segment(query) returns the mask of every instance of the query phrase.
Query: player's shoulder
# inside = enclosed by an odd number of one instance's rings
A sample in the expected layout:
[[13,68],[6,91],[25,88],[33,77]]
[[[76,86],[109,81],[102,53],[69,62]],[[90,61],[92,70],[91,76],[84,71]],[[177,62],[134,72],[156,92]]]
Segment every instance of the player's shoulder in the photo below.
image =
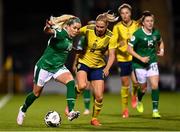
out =
[[55,31],[56,37],[58,35],[66,37],[67,36],[69,36],[66,30],[64,29],[55,29]]
[[132,20],[132,24],[134,25],[138,25],[139,27],[140,23],[140,22],[136,20]]
[[143,35],[144,33],[142,30],[142,28],[139,28],[133,33],[132,38],[139,38],[141,36],[145,36]]
[[94,30],[95,26],[94,24],[90,24],[92,25],[87,25],[87,30]]
[[115,26],[121,25],[122,23],[122,21],[120,21],[116,23]]
[[117,22],[114,26],[114,27],[120,28],[122,25],[123,27],[123,25],[122,21]]
[[157,34],[161,34],[160,33],[159,29],[155,28],[153,28],[153,33]]
[[141,27],[137,29],[133,34],[139,34],[143,33],[142,27]]

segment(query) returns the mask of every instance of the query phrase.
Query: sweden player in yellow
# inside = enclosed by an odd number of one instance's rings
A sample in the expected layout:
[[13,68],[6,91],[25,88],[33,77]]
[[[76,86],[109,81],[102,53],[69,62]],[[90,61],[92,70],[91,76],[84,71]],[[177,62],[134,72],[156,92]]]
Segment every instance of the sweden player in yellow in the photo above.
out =
[[[77,70],[77,66],[79,57],[78,57],[79,55],[84,53],[83,51],[82,53],[84,46],[85,46],[87,42],[86,40],[86,36],[84,35],[79,35],[77,38],[77,42],[74,42],[76,46],[76,53],[72,68],[72,70],[75,74]],[[90,84],[89,82],[86,89],[84,89],[83,93],[83,97],[84,101],[85,111],[84,110],[83,115],[89,115],[90,113],[90,108],[91,92]],[[87,25],[88,24],[89,25],[95,24],[95,21],[94,20],[88,21]],[[65,113],[67,116],[69,112],[68,107],[66,107],[65,112]]]
[[101,30],[104,27],[98,26],[100,27],[96,26],[96,27],[100,29],[100,31],[98,32],[93,30],[95,29],[95,25],[89,25],[80,29],[80,32],[83,34],[87,34],[88,46],[87,45],[86,50],[87,52],[81,56],[79,56],[79,62],[87,65],[92,68],[100,68],[106,65],[105,58],[105,56],[104,55],[107,49],[113,49],[115,45],[114,44],[110,45],[109,44],[109,40],[110,40],[112,36],[112,32],[109,30],[107,30],[103,36],[98,36],[99,33],[100,35],[102,31]]
[[116,50],[116,57],[118,65],[118,68],[120,72],[121,84],[122,84],[120,94],[121,92],[122,108],[122,117],[125,118],[129,117],[128,106],[128,97],[130,85],[130,81],[129,77],[131,76],[132,81],[133,80],[132,97],[132,107],[135,108],[136,106],[136,91],[138,86],[136,82],[135,78],[132,74],[132,65],[131,60],[132,62],[132,56],[127,52],[128,42],[133,33],[137,30],[139,26],[139,22],[136,21],[131,19],[132,9],[130,5],[128,4],[122,4],[118,9],[118,11],[120,15],[122,20],[115,25],[114,25],[113,29],[113,33],[115,37],[116,41],[117,45],[118,43],[118,47]]
[[[109,71],[115,59],[115,55],[116,43],[112,42],[109,41],[113,41],[113,36],[112,32],[108,29],[107,29],[109,22],[113,22],[117,20],[114,15],[108,13],[104,13],[97,16],[95,25],[89,25],[85,26],[80,29],[81,34],[85,35],[87,40],[87,44],[84,49],[84,54],[79,55],[79,59],[78,61],[79,63],[77,67],[77,71],[76,78],[77,76],[78,89],[81,90],[85,89],[87,86],[88,81],[90,81],[94,96],[94,101],[92,117],[91,121],[91,125],[98,126],[102,125],[101,124],[97,118],[101,110],[103,103],[102,104],[103,99],[104,83],[104,79],[109,75]],[[105,54],[108,50],[108,59],[106,63],[106,58]]]

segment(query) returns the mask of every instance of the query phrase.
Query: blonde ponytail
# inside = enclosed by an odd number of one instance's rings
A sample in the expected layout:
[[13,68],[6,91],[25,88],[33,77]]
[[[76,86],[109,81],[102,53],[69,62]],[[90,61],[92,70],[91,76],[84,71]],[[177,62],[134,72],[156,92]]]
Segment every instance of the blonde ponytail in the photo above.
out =
[[62,15],[58,17],[51,16],[50,19],[50,21],[54,24],[53,27],[53,28],[57,28],[62,29],[66,21],[70,19],[71,18],[75,18],[75,16],[67,14],[63,14],[65,15]]
[[115,13],[111,14],[108,12],[110,11],[103,13],[104,14],[99,14],[96,19],[96,21],[104,21],[105,23],[110,22],[116,22],[117,21],[119,17],[117,17],[113,14]]

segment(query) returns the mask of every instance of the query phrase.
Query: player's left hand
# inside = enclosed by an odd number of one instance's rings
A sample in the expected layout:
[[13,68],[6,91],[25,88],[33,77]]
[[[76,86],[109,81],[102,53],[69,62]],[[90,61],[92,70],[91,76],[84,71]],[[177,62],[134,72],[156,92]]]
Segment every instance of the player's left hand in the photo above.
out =
[[104,67],[103,72],[105,77],[107,77],[109,74],[109,69],[105,68]]

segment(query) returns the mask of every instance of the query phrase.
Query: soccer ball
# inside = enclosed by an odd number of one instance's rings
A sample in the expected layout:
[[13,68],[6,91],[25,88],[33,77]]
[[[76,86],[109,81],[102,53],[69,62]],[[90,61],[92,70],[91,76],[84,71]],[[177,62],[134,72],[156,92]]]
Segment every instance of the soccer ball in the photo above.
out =
[[46,125],[49,127],[58,127],[61,123],[61,118],[60,114],[57,113],[59,112],[53,111],[49,111],[45,116],[44,120]]

